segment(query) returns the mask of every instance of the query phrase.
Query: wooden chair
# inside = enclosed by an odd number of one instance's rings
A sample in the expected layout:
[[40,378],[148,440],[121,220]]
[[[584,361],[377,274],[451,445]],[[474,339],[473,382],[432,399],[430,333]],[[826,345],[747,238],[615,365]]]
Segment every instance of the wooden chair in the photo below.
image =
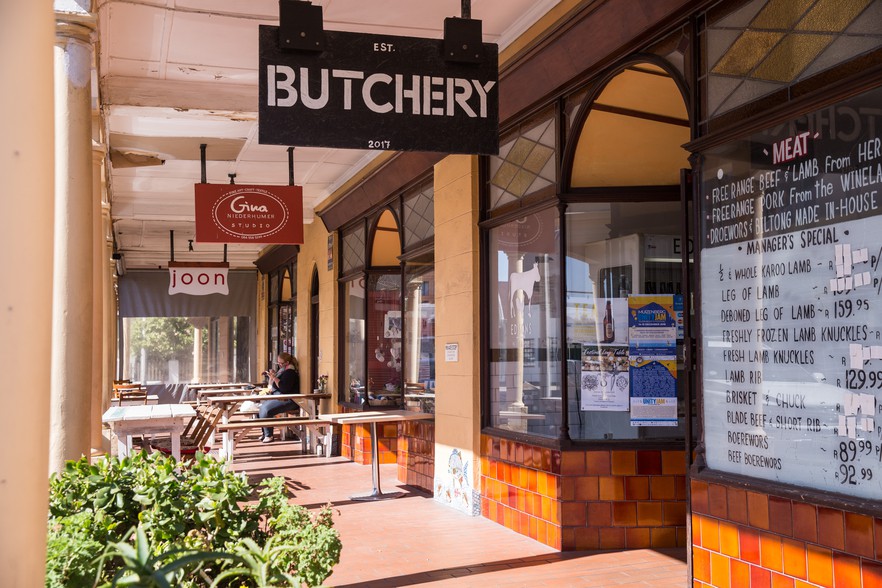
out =
[[[181,455],[193,455],[197,452],[207,453],[211,448],[214,434],[223,414],[223,410],[218,406],[195,406],[196,416],[191,419],[181,436],[180,443]],[[171,454],[171,438],[164,438],[151,442],[151,448],[167,454]]]
[[117,395],[119,402],[119,406],[146,405],[148,396],[146,388],[139,387],[137,388],[122,388],[117,391]]

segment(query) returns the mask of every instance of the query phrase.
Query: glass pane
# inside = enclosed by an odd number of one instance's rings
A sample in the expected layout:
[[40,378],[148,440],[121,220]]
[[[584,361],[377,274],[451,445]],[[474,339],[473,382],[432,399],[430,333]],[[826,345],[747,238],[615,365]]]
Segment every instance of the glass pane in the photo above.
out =
[[[285,270],[284,275],[282,279],[282,284],[281,301],[286,302],[291,300],[293,293],[296,290],[293,286],[292,274]],[[293,275],[296,278],[296,271]]]
[[405,286],[404,378],[405,403],[408,408],[434,413],[435,365],[435,345],[434,266],[431,262],[409,262],[406,267]]
[[404,199],[404,224],[405,248],[428,239],[434,235],[434,187],[432,183],[423,186],[412,194],[406,195]]
[[293,304],[282,304],[280,307],[280,335],[281,351],[295,355],[295,313]]
[[559,292],[560,266],[558,250],[559,220],[557,209],[550,208],[490,230],[490,325],[496,325],[490,331],[490,420],[493,427],[558,438],[561,421],[560,333]]
[[365,230],[363,224],[359,226],[343,235],[342,244],[342,267],[344,273],[348,271],[364,267],[365,253]]
[[279,287],[279,276],[276,272],[270,276],[269,289],[268,295],[269,297],[269,302],[271,303],[278,302],[280,294]]
[[550,109],[532,120],[526,122],[502,139],[498,156],[489,157],[489,178],[490,210],[495,209],[504,204],[515,201],[533,193],[542,188],[557,183],[557,170],[555,154],[557,142],[557,138],[554,111]]
[[270,322],[269,337],[270,341],[269,344],[267,361],[269,366],[273,364],[278,354],[281,349],[280,344],[279,317],[279,309],[278,305],[273,305],[269,307],[269,316]]
[[[680,393],[677,409],[678,426],[632,426],[631,402],[632,390],[630,358],[628,332],[628,296],[632,294],[681,294],[681,245],[678,203],[587,203],[568,206],[566,214],[567,232],[567,364],[569,399],[569,432],[572,439],[683,438],[686,410]],[[678,341],[678,357],[682,356],[682,341]],[[681,364],[676,373],[683,373]]]
[[828,0],[791,2],[780,0],[754,0],[741,5],[722,2],[708,10],[706,28],[701,34],[702,58],[702,79],[707,88],[705,95],[706,119],[712,118],[759,98],[790,87],[794,84],[859,56],[877,50],[882,44],[882,34],[878,25],[882,16],[882,3],[877,0],[854,0],[845,3]]
[[251,381],[250,362],[252,345],[249,339],[250,318],[246,317],[156,317],[123,318],[123,333],[124,349],[123,378],[141,382],[147,385],[174,386],[194,382],[218,382]]
[[366,377],[364,361],[365,355],[365,323],[364,312],[365,290],[365,280],[363,276],[346,282],[344,301],[346,314],[348,321],[347,343],[344,349],[346,354],[345,361],[348,371],[348,386],[340,386],[340,401],[363,403]]
[[403,330],[401,300],[401,277],[399,273],[375,274],[368,277],[367,323],[367,336],[368,406],[397,408],[403,406],[402,357],[402,336]]

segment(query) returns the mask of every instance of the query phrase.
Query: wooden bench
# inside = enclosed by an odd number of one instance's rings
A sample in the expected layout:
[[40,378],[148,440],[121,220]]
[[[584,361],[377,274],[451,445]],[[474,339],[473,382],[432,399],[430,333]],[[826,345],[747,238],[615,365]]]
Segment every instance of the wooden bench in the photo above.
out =
[[218,423],[217,431],[233,433],[230,437],[231,446],[226,450],[228,462],[232,462],[235,450],[235,444],[239,437],[249,430],[258,427],[297,427],[302,446],[302,450],[305,454],[311,445],[310,441],[315,440],[319,442],[326,457],[331,457],[332,434],[333,428],[328,421],[306,417],[285,417],[283,418],[254,418],[236,419],[226,423]]

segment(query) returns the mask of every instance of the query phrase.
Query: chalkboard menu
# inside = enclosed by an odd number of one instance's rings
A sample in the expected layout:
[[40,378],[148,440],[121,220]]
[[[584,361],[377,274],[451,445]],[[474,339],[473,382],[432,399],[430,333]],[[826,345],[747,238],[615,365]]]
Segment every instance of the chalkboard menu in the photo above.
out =
[[882,87],[704,153],[701,186],[702,243],[701,264],[704,410],[706,459],[712,469],[867,498],[882,499],[882,220]]

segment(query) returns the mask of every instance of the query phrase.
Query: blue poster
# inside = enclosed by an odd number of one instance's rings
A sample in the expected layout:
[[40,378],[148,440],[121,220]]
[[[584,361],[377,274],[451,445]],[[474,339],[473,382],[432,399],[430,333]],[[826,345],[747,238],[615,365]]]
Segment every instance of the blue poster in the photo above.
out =
[[676,344],[678,336],[678,319],[674,295],[631,295],[629,299],[629,365],[631,426],[677,426],[677,375]]

